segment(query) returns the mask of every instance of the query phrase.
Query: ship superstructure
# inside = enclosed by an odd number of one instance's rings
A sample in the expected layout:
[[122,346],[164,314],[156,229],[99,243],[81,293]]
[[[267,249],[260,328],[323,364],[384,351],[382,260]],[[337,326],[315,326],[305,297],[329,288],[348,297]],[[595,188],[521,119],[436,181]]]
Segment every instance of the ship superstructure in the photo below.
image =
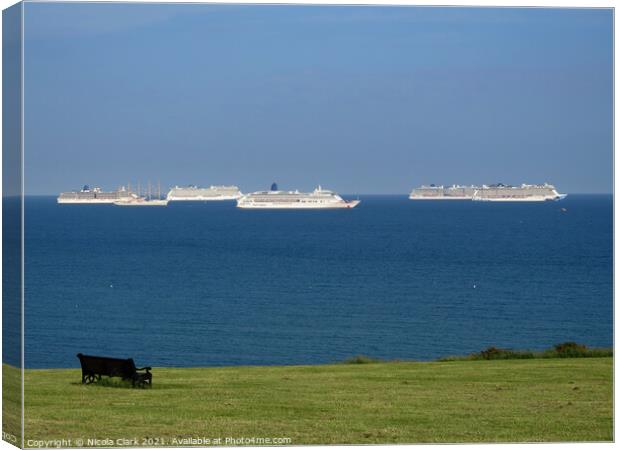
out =
[[118,201],[129,201],[132,199],[139,197],[124,187],[122,187],[115,191],[109,192],[104,192],[98,187],[91,188],[86,184],[80,191],[64,192],[59,195],[57,199],[57,203],[62,204],[112,204]]
[[237,200],[237,207],[251,209],[326,209],[353,208],[359,204],[359,200],[355,200],[347,201],[332,191],[323,189],[320,185],[313,192],[307,193],[297,191],[285,191],[277,190],[277,185],[274,184],[271,191],[260,191],[245,195]]
[[417,188],[414,188],[410,194],[409,198],[412,200],[472,200],[474,193],[478,187],[474,186],[467,186],[455,185],[443,187],[443,185],[437,186],[433,184],[429,185],[423,185]]
[[519,186],[513,186],[500,184],[492,185],[484,185],[478,188],[474,194],[472,200],[477,201],[515,202],[530,201],[549,201],[560,200],[566,197],[566,194],[560,194],[553,185],[545,183],[540,185],[532,184],[523,184]]
[[227,186],[211,186],[206,188],[190,185],[191,186],[182,187],[176,186],[169,191],[167,195],[167,200],[172,201],[208,201],[231,200],[239,199],[242,195],[238,187],[233,185]]

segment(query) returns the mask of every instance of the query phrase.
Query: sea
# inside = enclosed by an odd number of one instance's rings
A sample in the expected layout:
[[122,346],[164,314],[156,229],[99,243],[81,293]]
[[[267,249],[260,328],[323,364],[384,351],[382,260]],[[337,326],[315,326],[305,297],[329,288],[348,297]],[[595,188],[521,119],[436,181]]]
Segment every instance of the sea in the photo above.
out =
[[[359,354],[387,360],[431,360],[452,355],[464,355],[491,347],[540,350],[568,340],[599,348],[613,346],[612,195],[570,195],[561,202],[511,203],[412,201],[404,196],[360,196],[361,204],[353,210],[239,210],[233,202],[170,203],[168,207],[123,208],[112,205],[58,205],[53,197],[27,197],[25,201],[25,366],[31,368],[79,367],[77,353],[134,358],[138,366],[179,367],[192,366],[293,365],[336,363]],[[20,356],[13,353],[4,356],[9,361]]]

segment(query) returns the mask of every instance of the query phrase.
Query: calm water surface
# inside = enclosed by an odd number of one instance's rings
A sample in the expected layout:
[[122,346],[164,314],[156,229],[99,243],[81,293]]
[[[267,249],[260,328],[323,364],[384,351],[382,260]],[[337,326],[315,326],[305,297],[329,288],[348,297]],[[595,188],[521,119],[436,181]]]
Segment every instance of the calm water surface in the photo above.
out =
[[110,205],[57,205],[53,197],[32,197],[26,199],[26,367],[78,367],[77,352],[136,358],[137,365],[184,366],[303,364],[335,362],[360,353],[381,358],[426,359],[478,351],[489,346],[540,349],[570,339],[592,346],[612,346],[612,196],[571,196],[562,202],[522,204],[464,202],[412,202],[404,196],[366,196],[355,210],[293,211],[238,210],[233,203],[174,203],[166,208],[121,208]]

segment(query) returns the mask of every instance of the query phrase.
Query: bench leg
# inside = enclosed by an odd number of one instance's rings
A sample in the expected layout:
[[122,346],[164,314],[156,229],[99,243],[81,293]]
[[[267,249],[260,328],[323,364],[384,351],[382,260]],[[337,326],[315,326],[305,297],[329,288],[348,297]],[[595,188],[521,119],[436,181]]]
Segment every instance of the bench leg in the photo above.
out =
[[152,383],[152,381],[150,377],[137,376],[133,378],[132,379],[132,387],[136,387],[141,388],[151,387]]
[[[93,374],[86,374],[82,376],[82,384],[91,384],[97,380],[97,375]],[[101,378],[99,374],[98,379],[100,379]]]

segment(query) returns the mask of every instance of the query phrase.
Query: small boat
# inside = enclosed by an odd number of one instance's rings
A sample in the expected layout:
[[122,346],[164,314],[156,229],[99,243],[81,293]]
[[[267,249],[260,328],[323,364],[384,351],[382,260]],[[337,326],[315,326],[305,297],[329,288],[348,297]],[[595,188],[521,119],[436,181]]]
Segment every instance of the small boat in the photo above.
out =
[[161,190],[158,182],[158,198],[151,198],[151,187],[149,181],[148,192],[148,196],[133,196],[115,201],[113,203],[118,206],[167,206],[168,202],[168,199],[161,199]]
[[122,206],[167,206],[169,200],[161,199],[150,199],[143,197],[134,198],[129,200],[123,200],[115,201],[113,205]]

